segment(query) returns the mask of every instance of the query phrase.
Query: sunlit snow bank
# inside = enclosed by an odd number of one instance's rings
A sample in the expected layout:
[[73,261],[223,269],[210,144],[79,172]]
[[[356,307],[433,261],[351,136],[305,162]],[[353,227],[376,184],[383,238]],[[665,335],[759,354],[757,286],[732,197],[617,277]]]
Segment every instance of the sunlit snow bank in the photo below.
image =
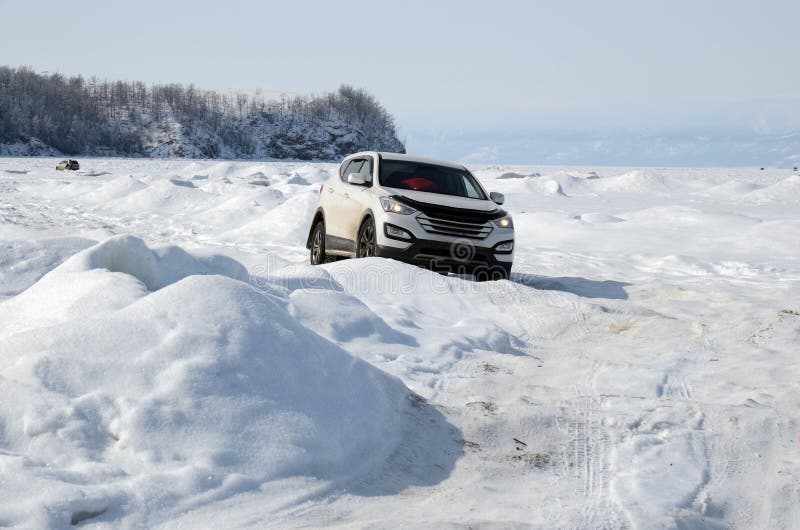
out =
[[61,263],[73,254],[93,244],[93,240],[77,237],[64,237],[60,238],[47,238],[39,240],[17,240],[0,242],[0,302],[5,297],[10,297],[19,293],[34,283],[50,270]]
[[86,519],[146,526],[244,490],[258,488],[271,481],[303,476],[308,480],[342,485],[357,476],[360,481],[395,452],[414,421],[440,421],[400,383],[299,324],[284,308],[284,301],[248,286],[243,268],[228,257],[195,257],[175,247],[149,249],[140,239],[116,237],[75,255],[18,296],[0,304],[0,480],[0,526],[62,527]]

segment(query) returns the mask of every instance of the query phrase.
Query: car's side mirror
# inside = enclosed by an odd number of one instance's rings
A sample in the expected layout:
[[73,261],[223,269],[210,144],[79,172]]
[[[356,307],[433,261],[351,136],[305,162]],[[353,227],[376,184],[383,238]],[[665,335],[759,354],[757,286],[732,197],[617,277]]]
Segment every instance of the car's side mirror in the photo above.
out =
[[494,202],[499,205],[503,204],[505,199],[503,194],[498,192],[491,192],[490,195],[490,199]]
[[350,173],[347,178],[347,182],[350,184],[362,186],[366,184],[365,179],[363,175],[359,173]]

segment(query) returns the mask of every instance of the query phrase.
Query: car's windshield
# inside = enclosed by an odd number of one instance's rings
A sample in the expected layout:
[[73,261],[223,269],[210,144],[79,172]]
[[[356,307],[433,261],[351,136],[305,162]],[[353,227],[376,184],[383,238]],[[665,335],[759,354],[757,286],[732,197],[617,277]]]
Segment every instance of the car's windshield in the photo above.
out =
[[419,191],[486,200],[486,196],[473,176],[467,170],[425,163],[399,160],[389,160],[383,159],[380,163],[380,182],[383,186],[399,189]]

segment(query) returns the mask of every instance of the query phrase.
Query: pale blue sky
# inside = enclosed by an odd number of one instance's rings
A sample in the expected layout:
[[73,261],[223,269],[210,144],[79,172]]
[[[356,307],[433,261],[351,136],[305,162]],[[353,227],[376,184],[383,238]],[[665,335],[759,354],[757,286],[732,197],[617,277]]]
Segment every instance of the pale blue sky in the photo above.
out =
[[763,130],[800,129],[800,1],[794,0],[727,1],[624,1],[480,2],[410,1],[386,3],[341,0],[333,2],[153,1],[1,1],[0,64],[32,66],[36,69],[149,82],[192,82],[203,88],[321,92],[347,83],[370,90],[396,117],[403,136],[423,151],[430,135],[509,132],[752,128]]

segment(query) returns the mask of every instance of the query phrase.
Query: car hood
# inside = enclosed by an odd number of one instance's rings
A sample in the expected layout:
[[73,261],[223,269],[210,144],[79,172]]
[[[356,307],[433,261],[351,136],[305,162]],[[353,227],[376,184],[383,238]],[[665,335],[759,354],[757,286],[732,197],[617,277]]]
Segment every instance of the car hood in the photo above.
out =
[[410,190],[390,188],[385,188],[393,195],[407,198],[415,202],[428,204],[434,206],[443,206],[447,207],[488,213],[498,211],[498,205],[492,201],[454,196],[442,194]]

